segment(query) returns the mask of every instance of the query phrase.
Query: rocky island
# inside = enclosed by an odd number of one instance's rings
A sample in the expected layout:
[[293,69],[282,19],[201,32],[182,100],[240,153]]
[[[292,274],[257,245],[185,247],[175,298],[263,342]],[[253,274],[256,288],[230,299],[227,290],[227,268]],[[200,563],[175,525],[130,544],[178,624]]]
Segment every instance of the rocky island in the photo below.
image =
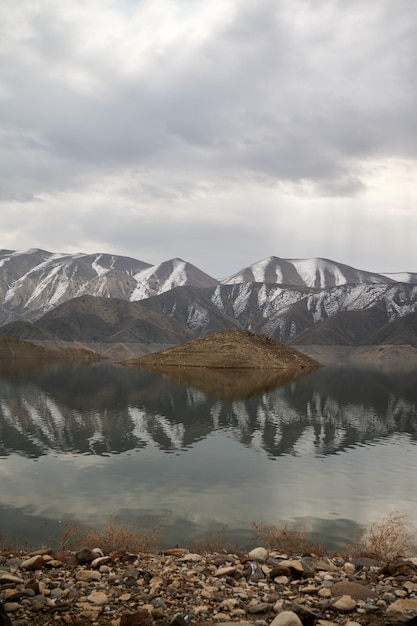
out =
[[237,369],[290,370],[294,371],[307,370],[312,370],[321,366],[317,361],[293,348],[276,341],[265,335],[255,332],[242,329],[229,329],[210,334],[167,349],[156,353],[146,355],[132,360],[124,361],[125,365],[146,369],[156,370],[162,367],[191,367],[225,369]]

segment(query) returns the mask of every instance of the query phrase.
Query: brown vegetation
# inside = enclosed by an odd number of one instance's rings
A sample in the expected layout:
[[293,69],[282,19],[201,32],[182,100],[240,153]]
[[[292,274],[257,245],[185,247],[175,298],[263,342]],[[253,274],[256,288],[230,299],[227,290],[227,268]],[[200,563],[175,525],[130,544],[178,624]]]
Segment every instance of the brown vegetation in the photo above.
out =
[[69,524],[65,525],[59,539],[59,550],[76,550],[82,547],[94,548],[99,547],[106,553],[112,553],[121,551],[136,552],[158,552],[160,548],[159,541],[160,533],[162,529],[162,524],[158,524],[148,528],[138,528],[117,522],[112,515],[103,526],[98,528],[84,528],[80,526]]
[[314,542],[308,538],[306,529],[291,527],[289,523],[285,522],[277,525],[260,522],[252,522],[251,527],[255,532],[254,536],[268,549],[291,555],[303,555],[308,554],[323,555],[325,552],[324,546],[319,542]]
[[[139,528],[121,523],[110,517],[104,525],[96,529],[88,528],[69,523],[64,526],[57,543],[58,551],[69,550],[73,551],[85,547],[94,548],[99,547],[108,554],[123,551],[135,553],[161,553],[160,537],[164,524],[157,524],[148,528]],[[417,529],[409,523],[404,515],[392,513],[381,520],[371,523],[368,529],[360,529],[356,541],[347,545],[344,554],[345,558],[353,558],[366,557],[389,563],[399,557],[408,557],[417,553]],[[310,539],[305,528],[295,527],[287,522],[268,524],[261,522],[252,522],[250,528],[254,531],[250,538],[258,545],[262,545],[268,549],[289,555],[302,555],[313,554],[319,557],[327,553],[323,543]],[[225,541],[226,526],[222,526],[219,530],[211,532],[201,538],[192,541],[190,547],[195,552],[201,554],[228,552],[232,549],[237,555],[243,548],[236,545],[231,548]],[[16,544],[4,535],[0,535],[0,554],[18,552]]]
[[383,561],[388,562],[400,556],[405,557],[414,554],[417,546],[416,541],[416,530],[407,520],[405,516],[397,513],[392,513],[379,521],[373,522],[367,530],[360,529],[355,542],[347,546],[346,550],[349,555],[353,557],[368,557]]
[[156,370],[162,367],[185,367],[224,368],[242,368],[265,369],[294,370],[314,369],[321,366],[318,362],[290,347],[261,334],[241,329],[230,329],[217,332],[162,351],[154,354],[149,354],[134,360],[125,361],[123,364],[145,369]]
[[46,359],[65,360],[69,359],[83,361],[95,361],[100,360],[104,358],[89,350],[73,346],[70,348],[46,348],[42,346],[34,344],[24,340],[0,334],[0,359],[27,359],[39,361]]

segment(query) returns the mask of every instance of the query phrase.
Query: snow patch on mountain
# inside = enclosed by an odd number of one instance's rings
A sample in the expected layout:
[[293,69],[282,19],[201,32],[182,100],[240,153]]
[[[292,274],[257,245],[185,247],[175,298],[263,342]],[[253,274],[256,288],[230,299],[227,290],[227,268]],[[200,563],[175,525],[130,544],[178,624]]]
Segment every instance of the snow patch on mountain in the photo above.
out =
[[225,308],[222,298],[221,291],[221,287],[219,284],[215,289],[211,299],[212,304],[215,306],[221,311],[224,312]]
[[[148,297],[166,292],[175,287],[187,284],[188,280],[186,264],[182,259],[174,259],[171,261],[156,265],[142,270],[135,274],[133,278],[137,283],[137,287],[131,292],[130,301],[136,301],[144,299]],[[164,276],[166,269],[168,263],[172,263],[172,268],[168,275]]]
[[[274,262],[273,257],[269,257],[259,262],[254,264],[250,268],[253,274],[255,282],[266,282],[266,275],[267,271]],[[281,268],[277,264],[273,269],[275,276],[275,283],[283,283],[283,274]]]
[[329,276],[333,277],[335,286],[346,284],[346,278],[339,268],[335,264],[324,259],[311,258],[309,259],[293,259],[290,261],[293,265],[305,284],[306,285],[311,287],[324,288],[328,286]]
[[404,272],[400,272],[398,273],[383,273],[382,275],[390,279],[394,280],[398,282],[407,283],[417,283],[417,274],[415,273]]
[[173,265],[173,269],[171,273],[167,279],[166,279],[161,288],[162,292],[167,291],[177,286],[186,285],[187,281],[186,263],[180,259],[173,259],[172,263]]
[[69,281],[65,273],[56,280],[53,280],[60,275],[61,266],[57,265],[47,274],[41,279],[32,293],[32,295],[28,298],[27,303],[28,305],[42,295],[42,292],[48,288],[53,283],[56,287],[51,296],[47,299],[47,304],[48,308],[59,302],[61,298],[65,293],[68,287]]
[[[92,267],[99,277],[104,276],[110,271],[109,268],[107,268],[100,264],[100,259],[101,259],[103,255],[99,254],[92,263],[91,265]],[[114,265],[114,258],[113,256],[113,261],[111,267],[115,266]]]
[[258,293],[258,304],[262,312],[263,317],[267,318],[276,312],[287,307],[305,297],[304,293],[295,289],[285,289],[285,288],[263,285]]
[[187,326],[196,332],[203,332],[207,326],[209,321],[209,314],[207,310],[196,303],[190,305],[188,309]]
[[252,292],[252,288],[251,283],[247,283],[240,286],[241,287],[238,291],[238,294],[233,303],[233,308],[235,316],[238,318],[247,307],[250,296]]

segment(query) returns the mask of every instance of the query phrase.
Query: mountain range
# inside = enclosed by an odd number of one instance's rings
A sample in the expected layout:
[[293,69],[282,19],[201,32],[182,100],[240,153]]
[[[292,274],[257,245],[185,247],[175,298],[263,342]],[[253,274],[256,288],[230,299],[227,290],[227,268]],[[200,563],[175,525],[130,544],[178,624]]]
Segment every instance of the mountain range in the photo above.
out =
[[214,278],[182,259],[172,259],[156,265],[131,258],[109,254],[59,254],[37,249],[26,251],[0,250],[0,333],[45,345],[75,344],[79,347],[88,347],[106,356],[125,358],[151,352],[220,330],[231,328],[245,328],[265,334],[281,342],[300,345],[374,346],[392,344],[417,346],[417,273],[372,273],[326,259],[283,259],[273,256],[257,262],[223,279]]

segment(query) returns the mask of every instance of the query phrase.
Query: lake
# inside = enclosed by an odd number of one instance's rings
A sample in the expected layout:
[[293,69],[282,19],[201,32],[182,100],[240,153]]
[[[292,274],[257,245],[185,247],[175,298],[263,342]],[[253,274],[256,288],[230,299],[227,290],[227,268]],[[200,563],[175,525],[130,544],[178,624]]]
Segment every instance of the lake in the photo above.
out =
[[26,362],[4,363],[0,369],[0,533],[23,545],[51,544],[67,523],[98,527],[113,516],[116,521],[148,527],[156,523],[163,523],[161,539],[164,546],[185,545],[223,528],[226,541],[246,547],[253,545],[251,522],[277,523],[285,521],[305,527],[314,539],[319,539],[330,549],[342,549],[358,529],[395,511],[417,520],[417,395],[416,372],[377,368],[325,367],[296,380],[260,379],[241,372],[221,372],[214,380],[205,369],[190,378],[171,379],[109,363],[81,366],[51,365],[30,368]]

